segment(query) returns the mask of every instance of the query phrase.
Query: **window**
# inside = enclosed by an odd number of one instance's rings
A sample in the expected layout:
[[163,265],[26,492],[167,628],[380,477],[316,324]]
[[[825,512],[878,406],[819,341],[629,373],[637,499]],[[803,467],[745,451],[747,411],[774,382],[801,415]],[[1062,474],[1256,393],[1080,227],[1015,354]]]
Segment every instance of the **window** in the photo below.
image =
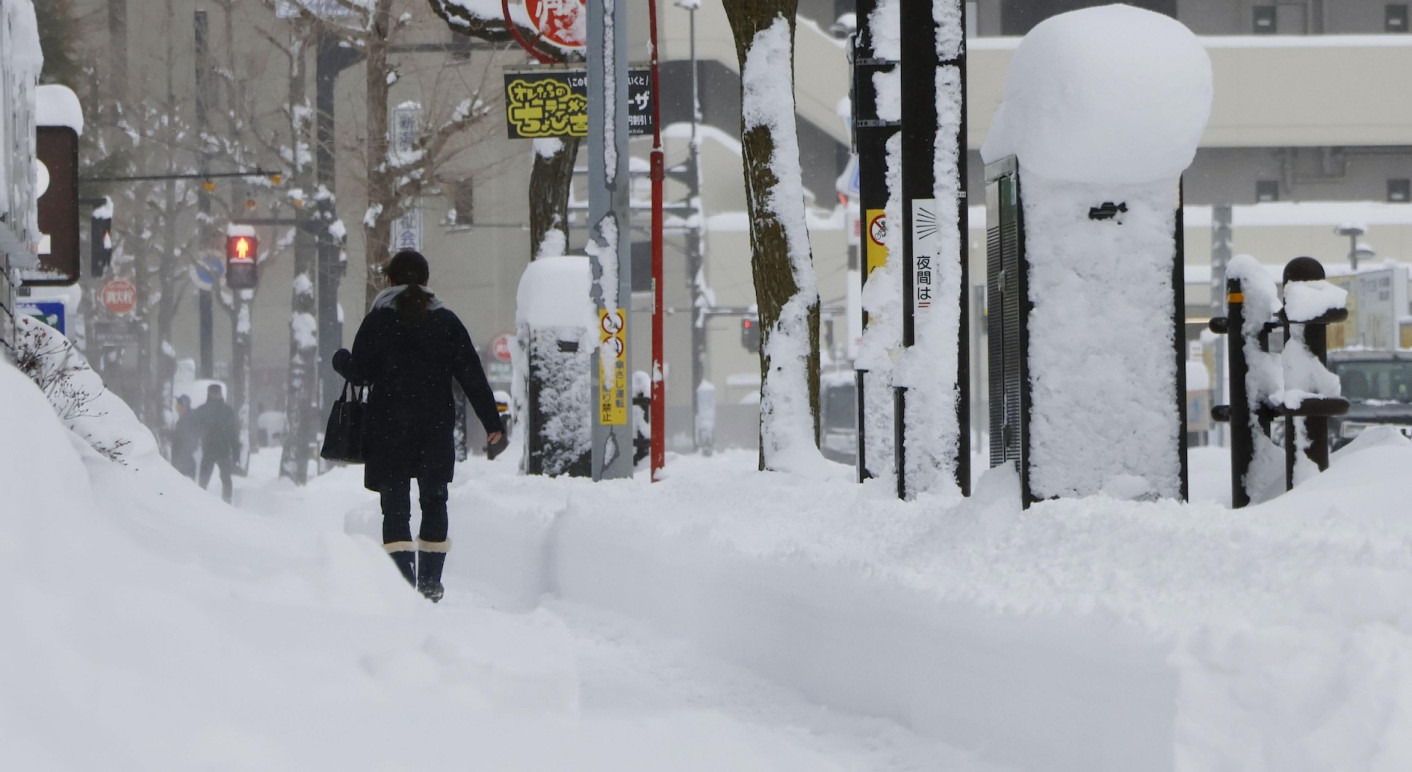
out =
[[1257,34],[1275,34],[1277,30],[1276,18],[1278,9],[1272,5],[1262,5],[1253,7],[1253,31]]
[[1273,202],[1279,200],[1279,185],[1278,181],[1270,180],[1260,180],[1256,182],[1256,198],[1257,202]]
[[471,180],[467,179],[455,184],[452,191],[452,210],[448,219],[452,225],[472,225],[474,212],[474,186]]
[[1391,33],[1405,33],[1409,31],[1409,16],[1407,4],[1387,4],[1385,8],[1385,31]]
[[1412,202],[1412,180],[1404,178],[1402,179],[1389,179],[1387,182],[1387,201],[1395,203],[1407,203]]

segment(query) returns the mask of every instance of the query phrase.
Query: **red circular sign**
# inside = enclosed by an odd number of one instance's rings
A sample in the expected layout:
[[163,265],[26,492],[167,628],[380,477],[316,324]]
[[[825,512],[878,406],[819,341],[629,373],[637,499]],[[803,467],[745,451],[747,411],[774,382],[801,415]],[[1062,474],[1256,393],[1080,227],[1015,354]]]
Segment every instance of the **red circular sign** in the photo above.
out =
[[498,360],[507,362],[511,361],[511,336],[507,333],[501,333],[494,338],[491,345],[493,354]]
[[532,24],[544,39],[561,48],[572,50],[583,49],[586,45],[587,11],[587,0],[526,0],[526,8]]
[[100,292],[101,303],[113,314],[125,314],[130,312],[135,308],[137,296],[137,288],[130,282],[123,279],[115,279],[104,286]]

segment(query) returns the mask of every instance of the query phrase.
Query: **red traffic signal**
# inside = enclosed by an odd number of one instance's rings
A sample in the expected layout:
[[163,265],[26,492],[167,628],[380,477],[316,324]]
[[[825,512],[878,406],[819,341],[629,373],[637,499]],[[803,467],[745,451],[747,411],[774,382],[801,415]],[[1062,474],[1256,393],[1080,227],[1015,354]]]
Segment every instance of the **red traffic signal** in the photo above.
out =
[[226,249],[227,264],[226,269],[226,284],[233,289],[254,289],[258,283],[256,260],[258,248],[258,240],[254,235],[242,234],[240,235],[228,235]]
[[237,235],[227,237],[227,261],[242,261],[255,262],[258,244],[258,240],[254,236],[244,235]]
[[758,317],[754,316],[744,316],[741,321],[741,345],[748,351],[752,353],[758,353],[760,347],[761,337]]

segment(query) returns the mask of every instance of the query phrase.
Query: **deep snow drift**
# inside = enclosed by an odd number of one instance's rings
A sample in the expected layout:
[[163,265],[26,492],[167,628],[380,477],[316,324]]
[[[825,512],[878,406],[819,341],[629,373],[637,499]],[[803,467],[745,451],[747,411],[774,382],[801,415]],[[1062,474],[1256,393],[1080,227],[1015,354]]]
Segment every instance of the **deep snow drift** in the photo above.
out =
[[[274,457],[239,483],[236,509],[197,489],[149,452],[114,464],[57,422],[37,388],[7,364],[0,364],[0,502],[0,613],[9,623],[0,644],[0,768],[34,770],[356,770],[460,768],[507,770],[825,770],[829,769],[1250,770],[1405,769],[1412,760],[1412,616],[1405,599],[1412,586],[1411,445],[1397,435],[1371,431],[1336,456],[1334,469],[1270,503],[1234,513],[1216,501],[1131,503],[1100,496],[1020,506],[1013,472],[987,471],[972,498],[896,502],[885,487],[753,472],[754,454],[672,458],[662,484],[516,477],[512,455],[463,463],[453,486],[448,601],[433,607],[401,583],[376,541],[378,511],[356,468],[335,470],[298,489],[273,478]],[[636,635],[689,651],[690,666],[660,663],[621,642]],[[1220,498],[1221,457],[1209,450],[1193,457],[1199,495]],[[583,618],[628,624],[585,644]]]

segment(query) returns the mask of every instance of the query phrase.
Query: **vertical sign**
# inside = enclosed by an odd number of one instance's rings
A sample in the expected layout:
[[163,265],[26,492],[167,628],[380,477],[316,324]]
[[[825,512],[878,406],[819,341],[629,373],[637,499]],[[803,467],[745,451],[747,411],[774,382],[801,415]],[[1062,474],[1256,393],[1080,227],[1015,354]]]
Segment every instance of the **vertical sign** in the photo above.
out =
[[912,199],[912,307],[914,315],[923,313],[931,307],[936,290],[936,267],[933,262],[937,259],[938,233],[935,199]]
[[30,285],[73,285],[80,278],[78,179],[78,134],[73,128],[65,126],[37,126],[36,131],[36,157],[40,165],[37,208],[37,222],[39,229],[39,269],[21,270],[24,283]]
[[866,275],[870,275],[875,270],[885,265],[887,257],[886,239],[887,221],[884,209],[869,209],[866,213],[867,238],[866,243]]
[[[420,127],[420,106],[414,103],[405,103],[394,108],[392,121],[393,151],[400,156],[407,156],[415,151]],[[419,200],[412,203],[400,218],[394,221],[391,246],[393,252],[407,249],[421,251],[422,245],[422,224]]]
[[625,335],[626,320],[622,309],[611,312],[600,309],[599,316],[600,358],[601,362],[600,377],[600,387],[597,394],[598,422],[604,425],[622,426],[627,424],[628,389],[627,350]]

